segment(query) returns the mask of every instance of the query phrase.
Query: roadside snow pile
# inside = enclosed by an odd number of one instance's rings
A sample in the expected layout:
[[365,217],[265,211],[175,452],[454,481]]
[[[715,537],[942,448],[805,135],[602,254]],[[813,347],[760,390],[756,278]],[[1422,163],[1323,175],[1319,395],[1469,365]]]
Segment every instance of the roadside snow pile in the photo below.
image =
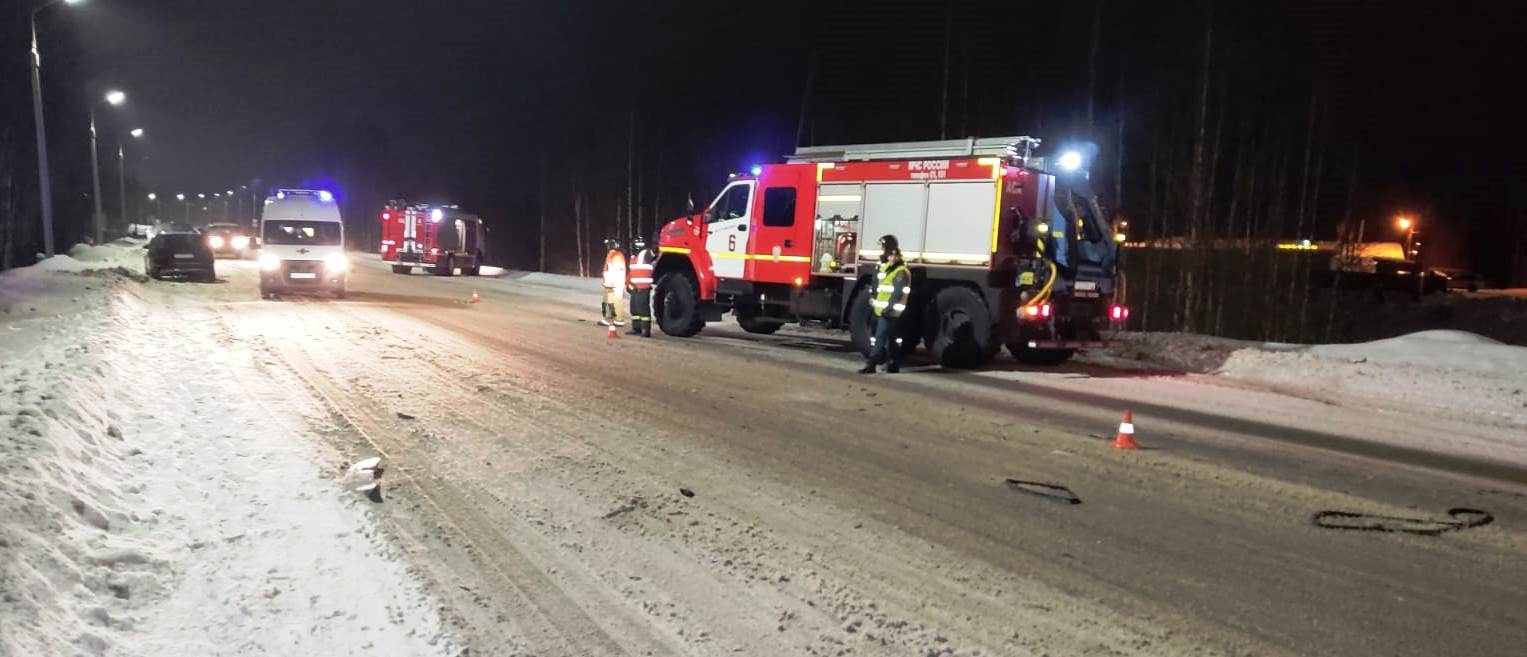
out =
[[[38,273],[35,267],[0,277],[0,289],[39,313],[28,318],[7,317],[0,331],[0,656],[309,654],[448,655],[455,652],[431,601],[368,516],[369,503],[324,474],[336,470],[340,459],[306,438],[316,407],[294,382],[273,380],[208,312],[146,305],[123,280]],[[41,280],[48,286],[17,285]]]
[[1484,337],[1460,331],[1428,331],[1359,344],[1317,345],[1289,350],[1243,349],[1231,353],[1216,374],[1289,390],[1308,391],[1318,398],[1336,401],[1360,401],[1388,408],[1439,412],[1455,417],[1527,426],[1527,347],[1506,345]]
[[60,254],[42,260],[27,269],[44,272],[66,272],[75,273],[87,271],[118,268],[131,269],[142,268],[141,242],[123,240],[104,245],[77,244],[69,250],[67,254]]
[[1507,345],[1479,335],[1461,331],[1437,330],[1357,344],[1305,345],[1251,342],[1180,333],[1127,334],[1121,341],[1124,346],[1114,355],[1192,372],[1201,372],[1256,384],[1290,394],[1325,401],[1356,404],[1398,410],[1426,412],[1493,424],[1527,425],[1527,347]]

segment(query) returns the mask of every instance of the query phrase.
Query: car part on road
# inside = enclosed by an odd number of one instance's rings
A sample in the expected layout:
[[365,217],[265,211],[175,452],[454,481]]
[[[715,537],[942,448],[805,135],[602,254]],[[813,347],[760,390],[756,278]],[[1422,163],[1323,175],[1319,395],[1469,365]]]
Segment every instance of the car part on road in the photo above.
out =
[[1031,494],[1052,501],[1069,505],[1078,505],[1083,502],[1073,491],[1062,485],[1042,482],[1021,480],[1008,477],[1004,482],[1014,490]]
[[1315,513],[1311,520],[1315,526],[1327,529],[1392,533],[1407,533],[1426,536],[1438,536],[1447,532],[1482,526],[1493,522],[1493,515],[1483,510],[1464,508],[1451,508],[1445,513],[1453,520],[1436,520],[1424,518],[1411,518],[1354,512],[1334,511],[1328,510]]

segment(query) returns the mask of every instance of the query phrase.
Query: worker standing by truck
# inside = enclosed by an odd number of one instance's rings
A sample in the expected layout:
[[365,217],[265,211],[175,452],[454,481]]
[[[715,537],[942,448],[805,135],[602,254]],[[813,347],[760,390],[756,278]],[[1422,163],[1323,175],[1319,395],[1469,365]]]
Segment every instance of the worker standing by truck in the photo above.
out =
[[626,284],[627,273],[626,268],[626,259],[617,240],[612,238],[606,240],[605,244],[608,250],[602,274],[602,283],[604,290],[602,309],[603,318],[601,324],[607,326],[623,326],[623,322],[619,319],[619,312],[623,299],[623,289]]
[[632,325],[631,334],[651,338],[651,309],[650,298],[653,281],[653,254],[647,247],[644,238],[638,236],[633,242],[633,252],[627,270],[627,290],[631,293],[629,313]]
[[903,345],[897,325],[899,319],[906,309],[912,283],[910,271],[903,262],[897,237],[887,234],[880,239],[881,261],[877,272],[875,293],[870,299],[871,309],[875,318],[870,351],[865,365],[859,372],[863,374],[874,373],[878,365],[885,363],[887,373],[898,373]]

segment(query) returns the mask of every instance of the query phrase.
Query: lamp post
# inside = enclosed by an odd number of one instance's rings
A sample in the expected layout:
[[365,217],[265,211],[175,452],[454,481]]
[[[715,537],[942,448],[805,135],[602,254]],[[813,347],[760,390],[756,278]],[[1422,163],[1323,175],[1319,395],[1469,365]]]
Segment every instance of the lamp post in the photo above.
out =
[[[160,219],[161,212],[157,194],[150,192],[146,196],[147,200],[153,203],[154,211],[154,215],[156,219]],[[139,213],[139,224],[143,223],[142,218],[142,213]]]
[[190,204],[185,194],[183,193],[177,193],[176,199],[182,202],[184,207],[184,217],[185,223],[190,224]]
[[1419,251],[1419,242],[1415,240],[1418,230],[1418,220],[1412,216],[1400,215],[1395,222],[1404,235],[1402,258],[1413,263],[1417,280],[1417,299],[1425,295],[1425,273]]
[[[46,134],[40,82],[40,52],[37,35],[37,16],[44,9],[57,4],[58,0],[48,0],[37,5],[30,11],[30,64],[35,137],[37,144],[40,204],[45,256],[50,257],[55,255],[53,228],[53,212],[47,150]],[[63,0],[67,4],[76,4],[83,0]]]
[[95,109],[102,102],[115,106],[122,104],[125,100],[125,93],[117,90],[108,91],[102,100],[91,105],[89,115],[90,141],[94,206],[93,222],[96,244],[104,243],[105,225],[106,219],[102,207],[97,144],[97,133],[95,117]]
[[[118,141],[119,203],[119,220],[124,224],[129,223],[127,209],[127,197],[125,189],[125,149],[122,141],[119,137]],[[132,138],[141,139],[144,134],[143,128],[133,128],[129,133]]]

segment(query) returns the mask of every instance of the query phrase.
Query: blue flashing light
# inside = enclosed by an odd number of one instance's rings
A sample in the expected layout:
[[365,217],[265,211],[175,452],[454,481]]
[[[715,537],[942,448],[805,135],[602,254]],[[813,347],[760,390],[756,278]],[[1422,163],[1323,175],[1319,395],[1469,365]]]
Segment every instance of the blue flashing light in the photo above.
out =
[[277,200],[278,199],[284,199],[286,195],[284,191],[278,191],[276,195]]
[[756,176],[760,176],[763,169],[761,165],[753,165],[750,170],[751,175]]
[[325,203],[333,201],[333,196],[328,190],[322,190],[318,192],[320,201]]

